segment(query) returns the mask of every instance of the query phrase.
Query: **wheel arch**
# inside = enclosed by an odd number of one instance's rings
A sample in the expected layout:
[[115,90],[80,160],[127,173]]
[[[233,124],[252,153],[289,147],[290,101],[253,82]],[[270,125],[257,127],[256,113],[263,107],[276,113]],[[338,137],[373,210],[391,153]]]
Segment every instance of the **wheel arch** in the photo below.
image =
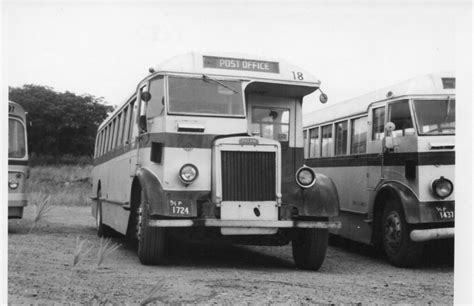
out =
[[137,176],[135,176],[132,181],[130,192],[130,213],[127,226],[127,236],[132,237],[134,237],[134,230],[135,232],[137,214],[140,204],[142,187],[140,182]]
[[374,245],[379,245],[381,242],[382,224],[381,222],[383,211],[388,199],[392,199],[398,201],[401,205],[405,218],[408,223],[412,223],[416,222],[418,214],[413,210],[417,207],[418,199],[415,193],[407,186],[399,182],[392,181],[382,183],[376,190],[371,213],[373,222],[373,227],[371,240]]

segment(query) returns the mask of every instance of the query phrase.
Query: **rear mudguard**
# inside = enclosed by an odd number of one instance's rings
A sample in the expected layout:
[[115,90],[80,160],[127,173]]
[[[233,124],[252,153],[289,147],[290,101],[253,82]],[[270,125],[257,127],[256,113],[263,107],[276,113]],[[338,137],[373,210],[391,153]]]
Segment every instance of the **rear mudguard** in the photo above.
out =
[[331,179],[325,175],[316,173],[316,182],[311,188],[302,188],[295,183],[291,185],[291,190],[287,190],[291,193],[286,195],[289,197],[284,197],[284,201],[287,199],[288,203],[282,203],[297,208],[297,216],[304,217],[334,217],[339,215],[339,200],[337,190],[335,185]]

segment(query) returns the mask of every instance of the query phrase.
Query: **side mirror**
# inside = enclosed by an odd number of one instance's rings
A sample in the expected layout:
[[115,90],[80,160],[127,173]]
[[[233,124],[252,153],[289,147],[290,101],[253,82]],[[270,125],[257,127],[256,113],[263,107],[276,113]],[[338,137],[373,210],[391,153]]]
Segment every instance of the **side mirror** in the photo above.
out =
[[320,102],[324,104],[328,101],[328,96],[326,94],[322,93],[321,94],[319,98]]
[[145,115],[141,115],[139,118],[139,127],[141,132],[147,131],[147,120]]
[[151,95],[148,91],[145,91],[141,93],[141,99],[146,102],[150,101],[152,96]]

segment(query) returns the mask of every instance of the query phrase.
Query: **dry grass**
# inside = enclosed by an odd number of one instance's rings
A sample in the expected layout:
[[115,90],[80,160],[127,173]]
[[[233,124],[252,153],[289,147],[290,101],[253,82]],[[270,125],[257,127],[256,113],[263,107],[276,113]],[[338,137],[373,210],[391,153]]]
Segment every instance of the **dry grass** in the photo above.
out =
[[50,203],[51,196],[44,195],[41,193],[39,193],[34,195],[34,196],[30,201],[35,207],[35,211],[33,221],[33,223],[29,231],[30,234],[40,221],[46,218],[50,212],[52,208],[49,203]]
[[91,204],[89,198],[91,185],[90,184],[90,177],[92,169],[92,165],[82,166],[64,166],[39,166],[31,168],[31,175],[28,181],[27,190],[29,203],[31,203],[37,198],[42,195],[50,196],[49,204],[53,206],[57,205],[64,206],[87,206]]
[[122,245],[117,243],[113,243],[110,238],[105,239],[101,237],[98,253],[98,266],[100,266],[106,258]]
[[88,253],[92,250],[92,246],[86,247],[88,243],[87,239],[81,240],[78,236],[76,240],[76,245],[74,253],[73,267],[74,267],[82,261]]

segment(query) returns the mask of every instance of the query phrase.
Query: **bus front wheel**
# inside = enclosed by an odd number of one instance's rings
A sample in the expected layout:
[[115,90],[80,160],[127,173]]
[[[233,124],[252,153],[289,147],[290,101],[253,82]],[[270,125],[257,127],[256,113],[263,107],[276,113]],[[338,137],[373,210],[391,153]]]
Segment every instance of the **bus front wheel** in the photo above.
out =
[[297,268],[316,271],[320,268],[325,258],[328,244],[328,229],[299,229],[292,241],[292,247],[294,260]]
[[145,265],[156,265],[162,263],[164,255],[165,239],[165,234],[163,228],[147,226],[150,219],[149,209],[145,199],[144,191],[141,192],[141,202],[138,213],[138,225],[137,227],[138,231],[137,235],[138,241],[138,256],[141,263]]
[[421,259],[423,250],[423,244],[412,241],[409,236],[410,232],[410,228],[405,219],[404,213],[402,208],[398,201],[394,200],[389,200],[384,208],[382,221],[383,235],[383,246],[388,259],[394,266],[406,267],[413,266],[419,263]]

